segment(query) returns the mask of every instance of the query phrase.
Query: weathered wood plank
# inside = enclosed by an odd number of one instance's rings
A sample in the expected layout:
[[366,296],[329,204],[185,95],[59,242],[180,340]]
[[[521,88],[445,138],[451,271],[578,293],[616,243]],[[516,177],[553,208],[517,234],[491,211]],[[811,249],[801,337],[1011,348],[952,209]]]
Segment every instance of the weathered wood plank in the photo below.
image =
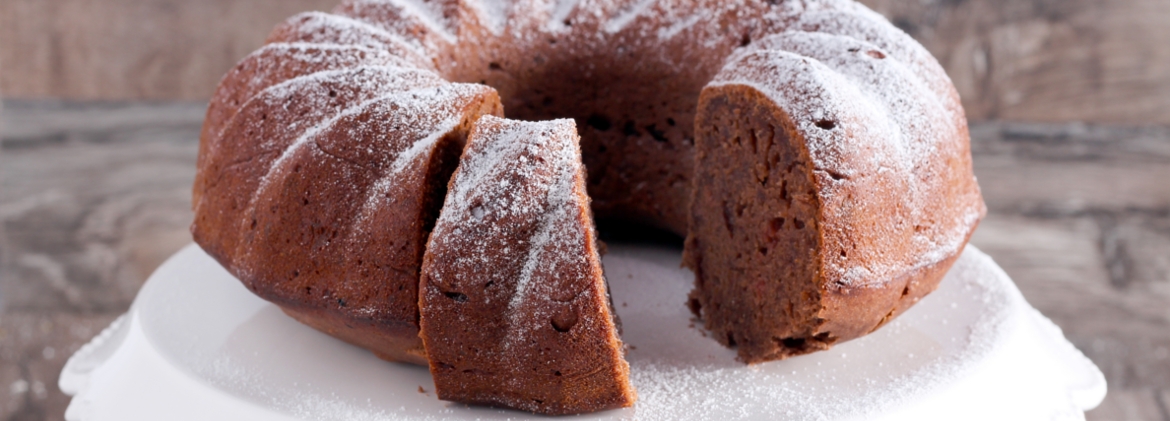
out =
[[1058,296],[1055,301],[1049,298],[1047,290],[1029,288],[1035,283],[1081,284],[1086,288],[1106,288],[1109,279],[1106,262],[1100,246],[1100,229],[1095,220],[1085,217],[1050,219],[1039,219],[1007,214],[991,213],[981,224],[970,242],[990,255],[1015,278],[1029,281],[1020,285],[1034,305],[1060,305]]
[[[92,111],[51,109],[40,114],[12,106],[4,117],[6,133],[0,167],[0,221],[4,222],[8,241],[6,251],[9,258],[1,284],[6,309],[28,311],[124,311],[145,278],[164,258],[191,239],[185,228],[190,222],[190,183],[193,178],[196,146],[202,115],[200,105],[157,107],[144,115],[164,116],[156,125],[138,114],[145,110],[137,106]],[[94,130],[85,130],[78,124],[98,120]]]
[[67,358],[127,308],[148,274],[179,247],[191,242],[186,228],[190,221],[189,199],[197,138],[203,114],[204,104],[145,104],[82,106],[48,103],[8,105],[2,116],[3,142],[0,146],[0,228],[0,279],[0,392],[0,420],[62,420],[68,400],[57,388],[57,379]]
[[[183,129],[200,126],[205,113],[206,102],[164,102],[160,103],[142,102],[103,105],[54,101],[43,101],[27,102],[10,99],[6,101],[10,106],[3,110],[3,121],[9,122],[2,127],[4,148],[17,149],[27,145],[36,145],[40,142],[63,142],[72,140],[95,143],[127,140],[123,138],[139,134],[144,135],[146,141],[161,141],[160,136],[173,135],[172,141],[193,141]],[[173,133],[165,131],[170,129],[181,129]]]
[[[1156,0],[913,0],[863,0],[921,41],[940,60],[959,89],[969,116],[976,120],[995,119],[1041,121],[1075,120],[1132,124],[1170,124],[1170,44],[1161,41],[1170,38],[1170,3]],[[206,99],[226,69],[258,46],[273,24],[298,11],[331,9],[337,0],[209,0],[196,2],[176,0],[0,0],[0,81],[0,91],[11,97],[89,99]]]
[[1015,186],[1011,189],[986,190],[985,199],[989,206],[997,210],[1070,214],[1095,209],[1161,209],[1170,204],[1170,189],[1165,189],[1166,180],[1170,180],[1170,165],[1135,162],[1050,162],[1009,157],[989,157],[976,161],[976,172],[982,185]]
[[1170,3],[1156,0],[970,0],[949,1],[861,0],[886,15],[925,45],[945,67],[959,90],[969,116],[974,119],[999,119],[1041,121],[1061,121],[1074,120],[1133,124],[1170,123],[1170,46],[1162,41],[1170,37]]
[[118,314],[19,313],[5,312],[0,315],[0,419],[12,421],[64,421],[64,411],[70,399],[57,389],[57,379],[67,359],[82,345],[97,334],[116,318]]
[[0,76],[0,91],[11,97],[90,99],[208,99],[220,78],[234,63],[259,46],[274,25],[290,15],[307,10],[330,10],[338,0],[7,0],[0,2],[0,64],[6,68]]
[[1170,209],[1170,150],[1170,130],[1152,127],[1136,128],[1063,124],[990,123],[972,126],[972,151],[975,157],[974,166],[989,208],[1001,212],[1020,212],[1054,214],[1072,214],[1092,211],[1155,210]]
[[1137,421],[1170,420],[1170,416],[1161,402],[1159,391],[1147,389],[1110,389],[1108,398],[1096,409],[1086,413],[1086,421]]
[[[1168,221],[1140,216],[1122,216],[1120,223],[1107,216],[1039,218],[1016,215],[992,214],[978,230],[971,242],[993,257],[1015,281],[1030,303],[1063,328],[1067,337],[1101,367],[1111,387],[1170,389],[1170,309],[1169,272],[1147,277],[1146,273],[1158,271],[1157,259],[1146,256],[1170,254],[1170,232],[1161,232],[1158,227]],[[1127,266],[1119,273],[1111,273],[1118,264]]]

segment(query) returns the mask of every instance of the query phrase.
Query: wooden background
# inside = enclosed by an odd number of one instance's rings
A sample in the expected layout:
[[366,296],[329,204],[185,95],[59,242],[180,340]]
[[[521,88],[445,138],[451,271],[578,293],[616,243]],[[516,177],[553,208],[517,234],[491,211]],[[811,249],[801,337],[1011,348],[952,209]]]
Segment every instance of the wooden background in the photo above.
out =
[[[1006,268],[1030,302],[1060,325],[1071,340],[1102,368],[1111,389],[1102,407],[1087,414],[1090,420],[1170,420],[1170,0],[863,0],[920,40],[940,59],[962,94],[972,125],[973,162],[991,212],[971,241]],[[165,258],[189,241],[189,194],[199,130],[207,97],[224,71],[259,44],[273,24],[300,10],[329,10],[336,0],[0,0],[0,90],[5,98],[0,125],[0,421],[61,420],[68,400],[55,386],[64,359],[126,309],[146,277]]]
[[307,10],[329,10],[338,0],[0,0],[0,91],[8,98],[57,98],[82,100],[206,100],[223,74],[238,60],[259,46],[274,25],[290,15]]
[[[1170,124],[1170,0],[863,0],[921,41],[946,68],[961,93],[970,118],[1052,122],[1070,120],[1126,124]],[[260,43],[274,23],[300,10],[329,10],[337,0],[0,0],[0,92],[11,98],[63,98],[83,100],[206,100],[223,72]]]

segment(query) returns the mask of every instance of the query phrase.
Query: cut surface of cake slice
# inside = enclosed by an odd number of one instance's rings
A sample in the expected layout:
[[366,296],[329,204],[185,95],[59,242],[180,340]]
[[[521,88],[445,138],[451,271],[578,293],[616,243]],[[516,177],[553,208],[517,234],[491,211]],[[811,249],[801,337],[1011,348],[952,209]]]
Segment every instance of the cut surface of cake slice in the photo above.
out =
[[473,128],[460,163],[449,185],[448,194],[428,244],[423,263],[419,302],[421,332],[439,398],[446,400],[502,406],[548,414],[571,414],[632,405],[635,397],[599,257],[575,123],[567,119],[539,122],[522,122],[485,115]]
[[732,56],[724,69],[704,90],[697,109],[695,183],[684,262],[697,274],[690,305],[719,342],[736,348],[742,361],[756,363],[819,351],[874,331],[933,291],[963,248],[985,210],[970,167],[966,125],[960,110],[939,99],[943,93],[875,44],[841,35],[793,31],[761,39]]

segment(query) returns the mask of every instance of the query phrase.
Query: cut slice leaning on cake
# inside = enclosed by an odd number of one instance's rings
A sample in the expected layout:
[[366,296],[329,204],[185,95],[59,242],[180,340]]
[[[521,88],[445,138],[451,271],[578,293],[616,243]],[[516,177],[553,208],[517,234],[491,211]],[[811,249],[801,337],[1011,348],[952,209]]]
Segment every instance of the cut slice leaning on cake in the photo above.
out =
[[472,131],[424,256],[420,294],[420,331],[440,399],[505,406],[549,414],[570,414],[631,405],[635,398],[602,268],[588,198],[575,123],[567,119],[533,123],[483,116]]

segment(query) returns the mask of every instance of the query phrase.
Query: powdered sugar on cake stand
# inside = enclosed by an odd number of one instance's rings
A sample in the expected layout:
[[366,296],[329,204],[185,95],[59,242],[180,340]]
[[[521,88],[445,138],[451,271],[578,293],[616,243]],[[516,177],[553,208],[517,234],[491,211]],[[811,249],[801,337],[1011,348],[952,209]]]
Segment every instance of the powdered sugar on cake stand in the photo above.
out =
[[[627,355],[639,400],[633,408],[584,415],[576,418],[605,420],[744,419],[838,420],[853,419],[1046,419],[1077,420],[1104,397],[1105,383],[1100,371],[1067,341],[1054,325],[1029,306],[1009,279],[991,259],[970,245],[936,291],[880,331],[823,352],[748,367],[734,360],[735,354],[706,337],[683,304],[693,276],[678,265],[679,249],[612,244],[604,262],[615,306],[623,322],[623,339],[630,347]],[[381,361],[368,352],[346,344],[297,323],[252,294],[196,246],[189,246],[170,259],[149,280],[130,311],[73,356],[60,376],[61,390],[75,396],[65,417],[74,421],[184,419],[315,420],[511,420],[536,418],[527,413],[443,402],[436,399],[426,368]]]

